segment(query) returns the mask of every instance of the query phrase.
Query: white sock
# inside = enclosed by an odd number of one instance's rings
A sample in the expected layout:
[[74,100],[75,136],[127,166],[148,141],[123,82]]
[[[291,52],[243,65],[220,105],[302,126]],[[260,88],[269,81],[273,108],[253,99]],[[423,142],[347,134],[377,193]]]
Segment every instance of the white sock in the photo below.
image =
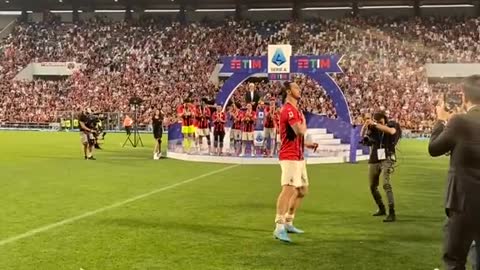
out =
[[90,158],[92,157],[92,153],[88,153],[87,157]]
[[277,213],[275,220],[276,226],[276,230],[279,230],[284,229],[285,223],[285,219],[284,215],[278,215]]
[[287,225],[293,225],[294,215],[291,215],[287,213],[285,216],[285,220]]

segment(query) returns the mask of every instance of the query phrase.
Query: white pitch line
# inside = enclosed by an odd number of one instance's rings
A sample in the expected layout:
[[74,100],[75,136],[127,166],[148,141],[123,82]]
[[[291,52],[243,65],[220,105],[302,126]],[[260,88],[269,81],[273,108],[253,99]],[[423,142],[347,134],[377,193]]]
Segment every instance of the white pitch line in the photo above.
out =
[[140,200],[155,194],[192,182],[206,177],[226,171],[236,167],[241,166],[239,164],[230,166],[204,174],[195,177],[161,188],[154,190],[144,194],[136,196],[126,200],[118,202],[108,206],[100,208],[96,210],[90,211],[80,215],[70,218],[48,225],[37,228],[16,236],[11,237],[0,241],[0,247],[10,243],[15,242],[22,239],[27,238],[46,231],[89,217],[130,203]]

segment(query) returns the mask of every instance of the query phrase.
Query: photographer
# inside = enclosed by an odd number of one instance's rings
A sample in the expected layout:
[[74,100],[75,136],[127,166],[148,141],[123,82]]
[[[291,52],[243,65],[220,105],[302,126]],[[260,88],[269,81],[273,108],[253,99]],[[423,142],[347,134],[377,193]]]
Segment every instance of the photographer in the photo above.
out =
[[442,156],[450,152],[450,166],[448,174],[446,201],[445,209],[448,219],[446,227],[444,242],[444,252],[443,259],[447,269],[465,269],[467,257],[471,245],[474,239],[478,248],[480,240],[480,137],[480,76],[476,75],[466,78],[463,89],[463,104],[459,106],[467,112],[453,116],[445,106],[455,102],[450,98],[442,99],[436,108],[437,116],[437,121],[433,129],[428,149],[429,153],[432,157]]
[[[93,113],[89,116],[91,116],[91,121],[92,121],[95,132],[93,133],[95,141],[94,147],[97,149],[102,150],[101,146],[100,148],[99,140],[104,140],[106,134],[107,133],[103,131],[103,124],[102,122],[105,118],[103,114]],[[101,133],[102,137],[100,139],[100,135]]]
[[156,109],[152,119],[153,134],[155,141],[155,145],[154,149],[153,158],[155,160],[159,160],[161,157],[161,148],[163,131],[163,127],[164,115],[162,111],[158,109]]
[[81,142],[83,146],[84,150],[84,158],[90,160],[96,160],[93,156],[93,149],[96,142],[95,137],[95,126],[96,122],[94,121],[95,117],[92,117],[92,113],[91,109],[87,109],[79,115],[79,120],[80,130]]
[[383,216],[387,215],[385,206],[378,188],[381,174],[383,177],[383,186],[388,200],[389,212],[387,217],[383,222],[394,222],[396,218],[394,206],[394,197],[391,182],[391,175],[394,170],[394,165],[396,161],[395,150],[396,145],[401,135],[401,131],[399,125],[393,121],[388,121],[386,114],[382,112],[374,114],[374,120],[367,118],[365,124],[362,129],[362,133],[363,139],[361,143],[365,145],[371,146],[369,162],[369,177],[371,193],[378,207],[378,211],[372,216]]

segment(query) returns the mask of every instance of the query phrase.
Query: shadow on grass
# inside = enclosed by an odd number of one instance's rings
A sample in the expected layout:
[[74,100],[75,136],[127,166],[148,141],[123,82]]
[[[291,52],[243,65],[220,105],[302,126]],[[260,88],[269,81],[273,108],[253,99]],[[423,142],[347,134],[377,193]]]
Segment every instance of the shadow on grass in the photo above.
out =
[[[204,234],[240,238],[255,238],[259,237],[259,233],[266,236],[271,236],[272,230],[268,226],[260,228],[247,224],[244,226],[235,226],[219,224],[197,223],[190,223],[167,220],[161,221],[153,221],[145,219],[121,218],[119,219],[103,219],[98,223],[110,226],[128,227],[139,230],[146,229],[157,229],[166,232],[170,231],[174,232],[183,231],[198,234]],[[398,233],[393,233],[390,231],[374,231],[368,232],[368,230],[371,224],[355,224],[355,226],[351,226],[344,220],[343,225],[331,224],[322,224],[322,226],[342,226],[353,229],[352,233],[334,234],[341,241],[383,241],[380,239],[385,239],[385,241],[406,242],[417,242],[432,243],[441,241],[442,237],[441,233],[434,235],[420,233],[399,228]],[[307,234],[301,236],[311,240],[325,242],[325,234]],[[395,228],[395,224],[385,224],[385,229]],[[355,227],[358,227],[358,232],[355,232]],[[367,231],[369,235],[364,235]],[[439,232],[441,231],[441,227],[439,227]]]
[[259,233],[266,234],[271,234],[273,230],[270,230],[246,226],[230,226],[218,224],[194,223],[185,223],[173,221],[151,221],[144,219],[139,219],[124,218],[120,219],[105,219],[100,221],[101,224],[139,229],[157,229],[168,232],[169,231],[183,231],[202,234],[209,234],[219,236],[251,238],[244,233],[249,232],[252,236]]

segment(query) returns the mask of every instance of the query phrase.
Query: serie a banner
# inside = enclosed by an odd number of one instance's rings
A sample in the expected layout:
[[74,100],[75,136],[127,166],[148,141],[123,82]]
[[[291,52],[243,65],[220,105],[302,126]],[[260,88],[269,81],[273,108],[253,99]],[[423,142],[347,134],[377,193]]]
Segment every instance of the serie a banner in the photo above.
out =
[[268,45],[268,59],[271,59],[268,62],[268,74],[290,74],[291,64],[292,49],[291,45]]

